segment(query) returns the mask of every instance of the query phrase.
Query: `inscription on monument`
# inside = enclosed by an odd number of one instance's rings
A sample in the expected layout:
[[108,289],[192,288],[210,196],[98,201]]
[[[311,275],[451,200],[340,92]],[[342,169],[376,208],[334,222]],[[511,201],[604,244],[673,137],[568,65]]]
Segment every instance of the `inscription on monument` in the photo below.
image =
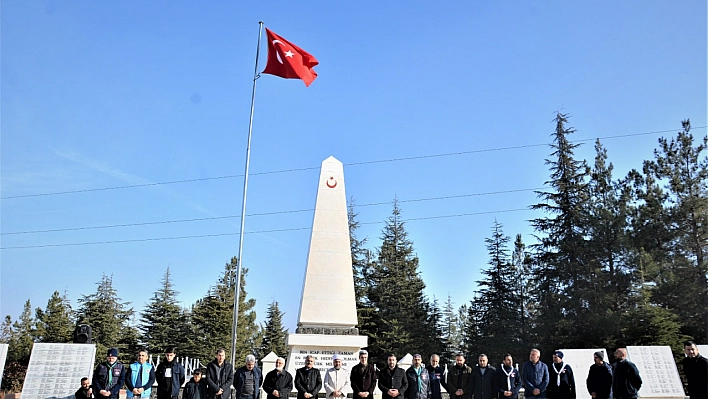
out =
[[685,397],[683,387],[674,361],[673,354],[669,346],[628,346],[627,349],[629,360],[635,363],[643,380],[642,386],[639,392],[639,397]]
[[300,368],[305,366],[305,360],[308,355],[312,355],[315,359],[315,367],[321,370],[333,367],[332,356],[335,354],[339,355],[342,359],[342,366],[350,370],[354,366],[358,363],[358,352],[347,351],[335,348],[318,347],[318,348],[296,347],[292,349],[291,360],[294,364],[295,368]]
[[73,398],[73,394],[80,385],[81,377],[91,377],[95,353],[95,345],[89,344],[68,344],[46,343],[34,343],[22,392],[22,399],[50,399]]

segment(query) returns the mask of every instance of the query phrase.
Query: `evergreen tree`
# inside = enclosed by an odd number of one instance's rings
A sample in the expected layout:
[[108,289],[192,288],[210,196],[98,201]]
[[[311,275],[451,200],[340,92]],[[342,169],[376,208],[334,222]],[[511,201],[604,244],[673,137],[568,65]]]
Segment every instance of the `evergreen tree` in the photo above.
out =
[[537,340],[533,337],[534,325],[536,317],[536,303],[534,299],[533,294],[537,292],[534,285],[534,280],[532,277],[532,270],[533,260],[530,254],[526,251],[526,247],[523,242],[521,234],[517,234],[514,243],[514,248],[511,256],[514,269],[517,277],[516,284],[516,289],[519,295],[520,318],[520,325],[519,336],[523,344],[527,347],[538,347]]
[[43,312],[39,307],[35,311],[35,317],[37,322],[36,333],[35,333],[37,342],[58,343],[69,343],[73,341],[72,335],[74,328],[72,309],[66,295],[62,296],[55,290],[52,296],[47,303],[46,309]]
[[[216,286],[211,288],[205,297],[197,301],[192,308],[192,321],[194,328],[195,343],[192,356],[197,357],[203,361],[213,358],[215,352],[222,347],[229,354],[232,346],[231,340],[233,317],[233,306],[235,293],[238,259],[234,257],[226,265],[223,273],[217,282]],[[239,299],[236,353],[236,360],[244,359],[247,354],[253,353],[255,342],[258,335],[258,328],[255,324],[256,315],[252,309],[255,305],[255,299],[246,299],[245,280],[247,269],[243,269],[240,284],[241,293]]]
[[33,345],[36,332],[36,321],[32,316],[32,312],[30,300],[28,299],[25,304],[18,320],[13,323],[8,342],[8,347],[7,360],[12,361],[16,361],[24,363],[29,360]]
[[460,351],[464,346],[462,332],[460,328],[460,318],[456,308],[455,310],[450,294],[448,294],[448,297],[442,310],[442,339],[445,346],[443,351],[441,354],[441,364],[453,363],[456,353]]
[[506,351],[518,355],[523,347],[518,335],[522,328],[522,322],[521,296],[518,290],[518,276],[509,256],[508,245],[510,237],[503,235],[503,226],[495,220],[492,230],[492,236],[485,239],[489,256],[489,268],[482,272],[485,278],[477,283],[481,288],[479,295],[474,301],[481,314],[482,322],[479,326],[479,350],[493,359],[501,358]]
[[164,274],[159,287],[141,313],[141,321],[139,328],[141,333],[140,340],[151,353],[162,353],[168,346],[176,346],[181,352],[188,347],[188,342],[190,329],[186,314],[180,305],[177,299],[178,292],[173,288],[169,266]]
[[258,352],[261,358],[262,358],[272,352],[281,357],[286,357],[288,354],[288,349],[286,343],[286,338],[289,331],[283,327],[282,321],[284,314],[279,308],[278,302],[274,301],[269,306],[266,315],[266,320],[263,329],[263,334],[261,344]]
[[119,349],[121,359],[127,361],[132,360],[135,353],[133,353],[134,348],[125,341],[126,334],[130,335],[132,330],[129,323],[134,313],[133,307],[129,307],[130,302],[122,302],[112,284],[112,278],[103,274],[100,282],[97,283],[97,291],[89,295],[84,295],[78,300],[79,306],[77,313],[77,323],[90,325],[92,329],[92,338],[97,347],[97,354],[106,353],[107,349],[114,347]]
[[365,335],[372,335],[374,326],[372,320],[376,318],[374,310],[369,300],[369,293],[371,269],[371,252],[365,246],[367,239],[358,239],[356,232],[359,227],[359,223],[357,219],[358,214],[354,211],[355,203],[355,199],[351,198],[348,204],[348,224],[352,262],[358,324],[360,334]]
[[418,267],[419,259],[414,255],[413,245],[406,232],[397,200],[394,200],[393,211],[382,232],[382,243],[377,253],[377,260],[373,262],[370,278],[369,299],[377,315],[370,334],[369,351],[372,362],[384,362],[386,353],[395,353],[399,355],[417,352],[427,356],[434,352],[439,352],[443,347],[436,326],[429,323],[429,313],[430,305],[423,291],[425,285],[419,274]]
[[632,285],[632,279],[635,269],[629,253],[627,228],[628,210],[627,202],[630,196],[630,191],[624,182],[617,184],[612,179],[613,164],[607,162],[607,152],[598,139],[595,145],[596,155],[588,186],[590,195],[589,206],[587,255],[589,256],[589,270],[588,281],[592,288],[587,294],[587,300],[593,305],[589,312],[588,335],[596,337],[595,346],[616,347],[614,339],[620,335],[618,320],[622,310],[627,308],[627,301]]
[[574,128],[568,127],[568,114],[557,113],[555,120],[556,127],[552,146],[554,159],[547,159],[546,164],[550,165],[551,179],[545,183],[551,186],[552,191],[536,192],[543,201],[530,208],[545,212],[548,216],[532,220],[532,224],[539,235],[535,259],[537,263],[535,273],[538,285],[536,294],[538,299],[538,331],[541,337],[553,337],[551,341],[546,341],[547,349],[559,346],[576,347],[591,347],[595,338],[585,332],[590,331],[592,321],[589,315],[589,309],[593,305],[589,300],[588,295],[593,288],[589,278],[590,270],[587,253],[588,189],[586,179],[590,171],[585,162],[574,158],[574,151],[579,145],[570,143],[567,136],[575,132]]
[[[675,140],[659,139],[660,149],[655,151],[655,160],[649,164],[649,168],[656,178],[665,181],[668,194],[668,211],[671,222],[670,226],[677,236],[670,249],[673,255],[688,260],[692,266],[688,271],[686,281],[697,285],[700,294],[694,306],[688,309],[682,309],[684,322],[690,335],[703,336],[708,340],[708,174],[708,157],[705,152],[708,147],[708,136],[704,137],[700,144],[693,146],[694,141],[689,120],[682,121],[683,129]],[[692,320],[702,320],[701,324],[692,322]],[[689,309],[695,309],[692,313]]]

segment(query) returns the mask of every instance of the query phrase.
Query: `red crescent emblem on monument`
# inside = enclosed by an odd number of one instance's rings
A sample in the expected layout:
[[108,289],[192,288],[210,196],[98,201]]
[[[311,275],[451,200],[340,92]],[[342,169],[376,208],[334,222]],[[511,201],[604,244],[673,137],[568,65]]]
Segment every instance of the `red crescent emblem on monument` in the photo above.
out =
[[333,178],[335,177],[331,176],[330,177],[326,182],[327,187],[331,188],[335,188],[337,185],[337,181]]

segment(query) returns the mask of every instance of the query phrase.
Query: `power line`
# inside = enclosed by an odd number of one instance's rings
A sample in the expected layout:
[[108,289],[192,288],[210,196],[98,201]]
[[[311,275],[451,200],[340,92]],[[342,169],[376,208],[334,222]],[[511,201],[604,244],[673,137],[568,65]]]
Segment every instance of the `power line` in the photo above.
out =
[[[91,245],[110,244],[160,241],[186,239],[232,236],[238,234],[236,231],[231,233],[221,233],[200,235],[169,237],[162,237],[138,239],[117,240],[75,243],[53,244],[46,244],[22,246],[1,247],[0,250],[25,249],[77,246]],[[503,213],[523,211],[527,211],[531,208],[517,208],[508,210],[488,211],[447,215],[443,215],[404,219],[400,221],[403,222],[440,219],[460,217],[473,216],[498,213]],[[310,230],[310,227],[302,227],[298,228],[293,228],[253,231],[243,233],[245,234],[254,234]],[[380,224],[385,223],[385,221],[380,221],[376,222],[362,222],[361,225]]]
[[[145,187],[187,183],[205,181],[239,178],[243,177],[243,173],[238,175],[230,175],[190,179],[119,186],[87,189],[45,193],[30,194],[0,197],[0,200],[16,199],[60,195],[114,190]],[[501,151],[547,146],[550,143],[541,143],[537,144],[533,144],[464,151],[396,158],[346,163],[345,166],[359,166],[363,165],[385,163],[406,161],[453,156],[466,155],[486,152]],[[675,132],[675,129],[636,133],[581,139],[571,141],[574,143],[621,138],[650,135],[664,133]],[[271,171],[257,172],[251,173],[250,176],[297,172],[320,169],[320,166],[314,167],[305,167]],[[708,126],[698,126],[691,129],[704,129]]]
[[[229,219],[240,219],[240,215],[227,215],[223,216],[171,220],[162,221],[142,222],[119,224],[65,228],[11,232],[6,232],[0,233],[0,235],[10,235],[31,234],[55,232],[74,231],[129,227],[166,224],[205,221]],[[521,192],[540,190],[544,188],[528,188],[524,189],[519,189],[488,192],[445,196],[403,200],[398,201],[402,203],[407,203],[461,198]],[[310,212],[315,210],[311,209],[291,210],[249,214],[246,216],[262,216],[293,213]],[[361,207],[385,205],[391,204],[391,201],[363,204],[355,204],[354,207]]]

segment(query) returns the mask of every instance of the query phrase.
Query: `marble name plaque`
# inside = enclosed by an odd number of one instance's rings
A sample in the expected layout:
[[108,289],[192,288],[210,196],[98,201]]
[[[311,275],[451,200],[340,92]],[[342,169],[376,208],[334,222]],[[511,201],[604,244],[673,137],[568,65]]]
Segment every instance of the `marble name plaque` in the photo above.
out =
[[640,373],[643,383],[639,393],[639,397],[677,397],[684,398],[685,396],[682,383],[674,360],[673,354],[669,346],[627,346],[628,359],[636,365]]
[[47,343],[34,343],[23,387],[22,394],[22,399],[73,399],[75,391],[81,386],[81,378],[86,377],[91,378],[96,347],[92,344],[69,344]]

